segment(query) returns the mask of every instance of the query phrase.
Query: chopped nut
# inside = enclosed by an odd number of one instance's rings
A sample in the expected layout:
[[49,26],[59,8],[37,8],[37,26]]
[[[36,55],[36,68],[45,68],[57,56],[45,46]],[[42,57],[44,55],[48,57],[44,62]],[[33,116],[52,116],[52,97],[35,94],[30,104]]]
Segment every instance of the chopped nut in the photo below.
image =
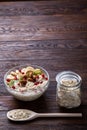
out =
[[21,80],[20,82],[22,86],[25,86],[27,82],[26,80]]
[[31,78],[33,75],[33,71],[28,71],[27,70],[26,75]]
[[28,81],[30,81],[34,82],[34,79],[32,78],[28,78]]

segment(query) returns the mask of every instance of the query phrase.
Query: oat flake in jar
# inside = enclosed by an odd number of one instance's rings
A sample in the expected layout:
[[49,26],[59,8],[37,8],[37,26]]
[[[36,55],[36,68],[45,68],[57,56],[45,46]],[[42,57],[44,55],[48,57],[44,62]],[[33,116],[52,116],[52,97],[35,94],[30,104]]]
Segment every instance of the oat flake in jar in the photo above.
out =
[[78,107],[81,103],[81,92],[80,88],[82,80],[80,76],[77,74],[71,71],[66,71],[59,73],[56,77],[57,85],[56,98],[58,105],[62,107],[71,108]]

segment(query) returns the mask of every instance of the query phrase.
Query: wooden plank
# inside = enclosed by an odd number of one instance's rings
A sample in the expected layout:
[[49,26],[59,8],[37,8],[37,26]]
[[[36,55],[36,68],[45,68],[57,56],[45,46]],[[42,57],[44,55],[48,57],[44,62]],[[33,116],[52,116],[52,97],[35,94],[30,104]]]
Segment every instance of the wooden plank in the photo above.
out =
[[61,15],[57,15],[59,16],[9,16],[11,17],[5,16],[1,16],[0,19],[0,41],[16,41],[21,40],[19,41],[31,40],[35,40],[58,39],[72,39],[87,38],[87,20],[85,15],[82,16],[78,15],[71,15],[73,16],[67,15],[68,16]]
[[[73,57],[75,58],[71,58],[69,61],[67,58],[59,60],[60,59],[54,60],[47,60],[49,59],[45,60],[37,60],[39,59],[33,60],[20,60],[14,61],[16,60],[6,61],[0,61],[0,75],[3,79],[4,74],[10,69],[13,67],[20,65],[27,64],[36,64],[42,66],[46,69],[47,69],[51,76],[51,80],[53,80],[54,82],[56,74],[61,71],[68,70],[72,70],[77,72],[82,76],[83,76],[83,80],[85,77],[86,76],[87,76],[86,72],[85,74],[87,64],[86,63],[84,65],[80,63],[79,59],[80,59],[80,56],[78,60],[78,58]],[[83,58],[82,56],[81,59]],[[85,62],[85,60],[83,61]],[[83,75],[82,74],[83,71]],[[56,64],[53,64],[54,63]]]
[[[77,123],[75,119],[76,118],[66,118],[68,119],[64,118],[59,118],[59,120],[56,120],[55,118],[51,120],[49,117],[46,121],[46,118],[38,119],[34,121],[30,122],[27,122],[27,126],[32,126],[33,124],[34,128],[37,124],[37,127],[40,123],[40,126],[47,125],[51,123],[51,124],[53,127],[57,127],[58,124],[65,125],[74,125],[74,127],[79,125],[83,127],[81,128],[85,128],[86,126],[86,121],[85,119],[87,115],[87,110],[86,112],[87,106],[85,105],[86,106],[81,106],[78,108],[71,110],[68,111],[67,109],[60,109],[57,104],[55,100],[55,96],[52,96],[55,94],[50,93],[49,98],[47,98],[47,93],[44,94],[44,95],[37,100],[32,102],[25,102],[19,101],[15,99],[11,96],[1,96],[0,101],[1,109],[0,111],[2,119],[1,117],[0,119],[0,123],[3,124],[3,119],[5,124],[6,121],[5,128],[7,124],[10,125],[10,124],[13,125],[12,122],[7,123],[7,120],[6,115],[7,111],[11,109],[18,108],[29,109],[40,113],[41,112],[67,112],[67,113],[72,112],[72,113],[74,112],[83,112],[84,117],[83,116],[83,120],[82,118],[77,118]],[[81,107],[83,107],[83,111],[81,109]],[[18,127],[19,125],[20,127],[20,123],[18,123]],[[87,104],[87,100],[85,100],[86,102]],[[87,93],[85,92],[84,92],[85,94]],[[15,124],[16,126],[17,124],[17,123]],[[26,125],[26,123],[23,124]],[[51,92],[53,91],[48,91]],[[17,105],[18,103],[18,107]],[[45,106],[45,110],[44,108]],[[1,128],[1,124],[0,126]]]
[[[39,59],[34,59],[22,60],[24,59],[14,60],[0,61],[0,75],[1,83],[3,83],[3,80],[2,80],[4,76],[5,73],[10,69],[16,66],[26,64],[36,64],[43,67],[48,71],[50,75],[51,81],[55,81],[55,78],[57,74],[58,73],[65,70],[71,70],[76,72],[80,75],[81,75],[84,82],[85,83],[87,83],[87,80],[84,78],[87,77],[87,73],[86,72],[87,68],[87,64],[84,57],[80,55],[80,52],[79,54],[79,58],[76,54],[78,53],[75,53],[75,55],[71,57],[70,53],[66,55],[68,56],[64,58],[63,59],[61,55],[61,61],[60,58],[55,59],[56,58],[52,59],[41,59],[43,60]],[[83,62],[80,62],[80,58],[81,60]],[[87,53],[82,54],[84,55]],[[86,87],[85,84],[84,87]],[[63,53],[62,51],[61,53]],[[58,56],[60,57],[60,55]],[[84,62],[84,66],[83,64]],[[69,57],[71,58],[68,58]]]
[[66,57],[66,60],[70,61],[69,56],[70,55],[73,61],[73,59],[74,57],[77,61],[75,62],[78,62],[78,60],[83,59],[84,61],[87,57],[86,53],[87,54],[86,50],[87,50],[86,48],[84,52],[83,49],[78,49],[78,52],[77,49],[59,49],[61,48],[57,49],[51,49],[53,48],[49,49],[44,49],[46,50],[42,49],[38,50],[39,49],[28,49],[28,46],[27,48],[26,44],[24,48],[15,46],[16,47],[11,47],[10,45],[8,49],[8,45],[6,48],[6,46],[0,50],[0,60],[35,60],[33,59],[42,60],[40,59],[45,60],[49,60],[53,59],[61,61],[65,59]]
[[0,41],[0,51],[7,51],[8,49],[8,52],[10,47],[10,50],[18,50],[27,48],[29,50],[36,49],[34,50],[40,49],[38,50],[43,49],[43,50],[46,49],[86,49],[87,47],[87,43],[86,45],[87,40],[85,39],[68,40],[66,39],[67,40],[54,39],[50,40],[35,40],[21,41],[16,41],[16,42],[14,41],[10,42],[12,41],[8,41],[4,42]]
[[87,1],[85,0],[80,0],[78,1],[74,0],[68,1],[70,0],[62,0],[64,1],[58,0],[59,1],[55,0],[50,2],[48,1],[49,2],[45,1],[41,1],[37,2],[38,1],[34,2],[36,1],[31,2],[33,1],[19,2],[10,2],[10,6],[8,2],[1,2],[0,5],[0,16],[12,16],[17,15],[15,16],[19,15],[17,16],[22,15],[47,15],[62,14],[85,14],[87,11]]
[[[29,130],[69,130],[87,130],[87,96],[86,92],[87,88],[87,60],[87,0],[71,0],[37,1],[38,0],[25,2],[19,2],[16,0],[18,2],[1,2],[0,5],[0,130]],[[41,66],[45,68],[49,72],[50,76],[50,84],[48,89],[43,96],[36,100],[32,102],[25,102],[19,101],[15,99],[6,91],[4,81],[3,82],[4,75],[8,70],[15,66],[25,64],[36,64]],[[70,70],[74,71],[79,74],[82,78],[82,84],[81,88],[82,96],[82,103],[80,107],[73,109],[67,109],[61,108],[57,105],[56,98],[56,83],[55,76],[60,72],[65,70]],[[29,122],[21,122],[23,123],[9,121],[6,117],[7,110],[15,109],[13,108],[24,108],[33,110],[37,112],[82,112],[83,114],[83,118],[57,118],[59,119],[54,118],[50,119],[51,118],[42,118]]]

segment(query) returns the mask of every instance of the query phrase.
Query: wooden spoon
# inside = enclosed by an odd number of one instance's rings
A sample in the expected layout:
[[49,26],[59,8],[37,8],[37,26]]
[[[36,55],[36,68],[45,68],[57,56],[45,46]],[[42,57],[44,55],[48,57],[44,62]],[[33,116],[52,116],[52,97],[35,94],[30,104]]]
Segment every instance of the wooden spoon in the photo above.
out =
[[13,121],[23,121],[32,120],[38,117],[82,117],[82,113],[37,113],[33,111],[25,109],[13,109],[15,110],[11,110],[7,112],[7,118]]

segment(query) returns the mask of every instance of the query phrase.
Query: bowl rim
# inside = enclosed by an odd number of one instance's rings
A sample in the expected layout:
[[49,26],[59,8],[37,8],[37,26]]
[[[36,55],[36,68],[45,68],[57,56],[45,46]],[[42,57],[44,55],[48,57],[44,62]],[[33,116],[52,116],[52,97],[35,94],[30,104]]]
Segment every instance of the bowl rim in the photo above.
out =
[[[18,69],[16,68],[28,67],[28,66],[32,67],[39,68],[43,71],[44,71],[48,79],[48,82],[43,86],[47,86],[42,93],[44,93],[48,87],[50,78],[49,75],[49,74],[46,69],[45,69],[42,67],[38,65],[32,64],[21,64],[23,65],[18,65],[14,67],[13,67],[6,72],[4,76],[4,81],[5,87],[9,92],[9,93],[13,94],[10,92],[13,92],[18,93],[21,95],[23,95],[27,93],[28,92],[22,93],[20,93],[18,92],[20,91],[15,91],[9,87],[9,86],[6,81],[6,78],[8,74],[12,71]],[[39,90],[38,94],[41,93]],[[29,96],[31,95],[26,95]]]

